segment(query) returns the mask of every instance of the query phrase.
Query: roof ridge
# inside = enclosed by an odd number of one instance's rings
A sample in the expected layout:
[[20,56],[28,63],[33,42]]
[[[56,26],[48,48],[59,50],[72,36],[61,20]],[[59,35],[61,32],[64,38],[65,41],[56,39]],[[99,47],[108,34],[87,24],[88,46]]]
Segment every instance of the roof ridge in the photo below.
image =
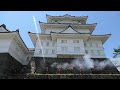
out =
[[3,27],[6,31],[11,32],[11,31],[7,29],[5,24],[1,24],[3,25],[0,25],[0,27]]

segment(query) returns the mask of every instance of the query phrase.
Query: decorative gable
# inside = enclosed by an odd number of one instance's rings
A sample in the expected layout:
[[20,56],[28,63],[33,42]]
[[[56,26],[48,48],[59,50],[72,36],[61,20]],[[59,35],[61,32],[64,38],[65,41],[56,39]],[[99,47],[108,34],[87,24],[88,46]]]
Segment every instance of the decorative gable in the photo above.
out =
[[1,24],[3,25],[0,25],[0,32],[10,32],[10,31],[6,29],[6,25],[5,24]]
[[58,33],[73,33],[71,34],[76,33],[81,33],[75,30],[70,26],[68,28]]

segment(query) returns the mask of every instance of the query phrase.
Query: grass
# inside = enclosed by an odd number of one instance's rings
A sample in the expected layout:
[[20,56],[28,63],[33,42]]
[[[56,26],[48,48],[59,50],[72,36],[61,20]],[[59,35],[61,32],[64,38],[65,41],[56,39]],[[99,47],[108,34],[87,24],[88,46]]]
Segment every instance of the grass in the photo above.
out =
[[24,79],[120,79],[120,74],[29,74],[28,73],[27,78]]
[[120,79],[120,74],[44,74],[36,73],[34,74],[29,73],[25,74],[18,74],[14,75],[16,74],[6,76],[0,77],[0,79]]

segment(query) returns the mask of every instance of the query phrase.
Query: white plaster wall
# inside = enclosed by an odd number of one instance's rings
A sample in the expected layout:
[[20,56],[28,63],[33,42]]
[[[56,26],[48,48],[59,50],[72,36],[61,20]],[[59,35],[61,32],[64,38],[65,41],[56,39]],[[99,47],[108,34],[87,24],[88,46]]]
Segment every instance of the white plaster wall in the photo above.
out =
[[[35,50],[34,56],[37,57],[57,57],[56,53],[56,42],[55,42],[49,39],[43,39],[45,40],[41,40],[39,43],[39,40],[37,40]],[[52,50],[54,50],[55,52],[55,54],[52,54]],[[49,46],[46,46],[46,43],[49,42]],[[46,50],[48,50],[48,53],[46,55]],[[42,50],[42,53],[40,53],[40,50]],[[54,46],[53,47],[53,42],[54,42]],[[41,43],[42,43],[42,44],[41,45]]]
[[0,53],[8,53],[8,50],[11,42],[11,38],[5,38],[7,39],[3,38],[0,37]]
[[90,33],[90,30],[88,29],[74,29],[80,32],[81,33]]
[[[84,39],[72,39],[58,38],[57,41],[53,41],[55,42],[55,46],[52,46],[52,42],[54,42],[49,39],[47,40],[48,39],[41,40],[42,44],[41,46],[40,43],[39,44],[37,39],[36,46],[34,56],[37,57],[57,57],[57,54],[66,54],[70,55],[68,54],[73,55],[83,55],[85,54],[85,50],[89,51],[88,52],[88,54],[90,54],[92,58],[104,58],[106,57],[104,51],[103,46],[101,41],[94,40],[86,41],[87,46],[84,46],[84,42],[86,42],[82,40]],[[80,51],[78,52],[74,51],[74,47],[80,47]],[[67,52],[63,51],[62,52],[62,47],[67,47],[68,49],[68,51]],[[67,40],[67,43],[61,43],[61,40]],[[79,43],[74,43],[73,40],[79,40]],[[49,50],[47,55],[46,53],[45,53],[46,49]],[[49,46],[46,46],[46,42],[49,42]],[[52,54],[52,50],[55,50],[55,54]],[[40,49],[44,50],[43,51],[43,53],[40,53]],[[92,46],[90,45],[91,43],[92,45]],[[92,49],[93,53],[91,51]],[[96,45],[97,43],[97,47]],[[99,50],[99,54],[98,52]]]
[[19,62],[24,65],[28,64],[29,60],[28,62],[27,57],[29,57],[29,54],[26,54],[23,50],[18,44],[19,43],[16,43],[15,39],[13,39],[10,45],[9,50],[10,55],[13,57]]
[[[85,42],[87,46],[85,46],[85,50],[86,50],[89,52],[87,53],[91,55],[91,57],[96,58],[105,58],[106,57],[104,51],[103,46],[101,41],[93,40],[95,41],[92,40],[90,41]],[[93,52],[94,53],[91,52],[92,50]],[[97,43],[97,47],[96,45]],[[98,53],[98,51],[99,51],[99,52]]]
[[[63,38],[59,39],[61,38],[57,39],[57,54],[63,54],[61,53],[68,54],[80,54],[78,55],[83,54],[85,53],[83,40],[82,39],[78,39],[79,41],[79,43],[73,43],[73,40],[77,40],[75,39],[61,39]],[[68,49],[68,51],[67,52],[63,52],[61,47],[67,47]],[[74,47],[80,47],[80,51],[78,52],[74,51]],[[61,43],[61,40],[67,40],[67,43]]]

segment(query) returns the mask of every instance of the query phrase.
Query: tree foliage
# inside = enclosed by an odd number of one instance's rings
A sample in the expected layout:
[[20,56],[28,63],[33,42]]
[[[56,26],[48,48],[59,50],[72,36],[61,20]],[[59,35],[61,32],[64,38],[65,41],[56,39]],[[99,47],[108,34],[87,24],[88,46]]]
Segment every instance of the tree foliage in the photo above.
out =
[[120,45],[118,48],[114,49],[115,54],[116,53],[120,53]]
[[120,53],[120,49],[114,49],[114,52],[118,53],[119,51]]

